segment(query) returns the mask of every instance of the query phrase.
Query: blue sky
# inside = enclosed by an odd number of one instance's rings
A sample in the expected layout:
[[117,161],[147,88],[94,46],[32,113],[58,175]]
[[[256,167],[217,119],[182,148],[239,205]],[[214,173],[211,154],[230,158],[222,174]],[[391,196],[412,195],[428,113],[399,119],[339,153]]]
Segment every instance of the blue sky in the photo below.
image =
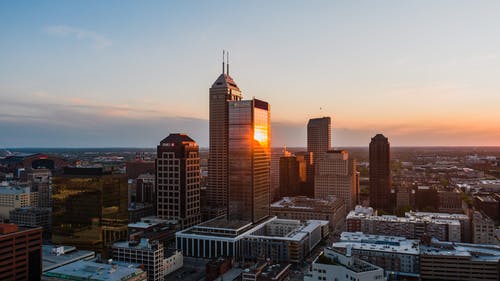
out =
[[500,2],[494,1],[1,1],[0,8],[0,147],[39,146],[153,146],[171,132],[186,132],[203,146],[208,146],[208,89],[220,72],[222,48],[229,50],[231,74],[247,98],[257,97],[269,101],[272,107],[273,145],[305,146],[305,126],[308,118],[326,115],[333,117],[334,146],[368,145],[371,135],[382,131],[394,145],[500,145],[500,35]]

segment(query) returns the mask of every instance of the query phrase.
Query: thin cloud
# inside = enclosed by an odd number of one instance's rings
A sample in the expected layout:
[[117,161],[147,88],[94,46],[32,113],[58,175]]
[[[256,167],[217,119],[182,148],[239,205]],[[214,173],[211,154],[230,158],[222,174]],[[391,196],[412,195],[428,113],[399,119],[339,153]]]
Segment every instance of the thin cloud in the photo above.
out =
[[112,44],[111,40],[104,36],[100,34],[93,31],[87,30],[66,25],[51,25],[53,26],[48,26],[43,29],[47,34],[55,36],[68,37],[73,37],[79,40],[86,40],[91,42],[91,46],[95,48],[103,48],[111,45]]

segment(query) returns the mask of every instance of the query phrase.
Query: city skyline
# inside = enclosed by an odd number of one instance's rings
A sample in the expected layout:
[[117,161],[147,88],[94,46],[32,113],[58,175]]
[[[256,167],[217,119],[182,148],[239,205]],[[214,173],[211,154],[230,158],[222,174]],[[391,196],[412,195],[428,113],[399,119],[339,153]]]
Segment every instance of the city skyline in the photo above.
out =
[[222,48],[230,51],[231,74],[241,87],[245,97],[259,96],[273,105],[273,148],[283,145],[305,147],[307,119],[326,116],[332,117],[333,147],[368,146],[371,136],[380,133],[390,137],[392,146],[500,146],[499,115],[496,105],[500,102],[498,75],[500,71],[500,40],[494,35],[500,20],[495,13],[499,3],[455,1],[404,3],[365,3],[362,8],[350,3],[316,2],[312,5],[295,3],[199,3],[194,10],[189,4],[154,2],[139,5],[131,2],[72,3],[62,2],[30,3],[5,2],[0,4],[0,33],[4,39],[0,49],[0,131],[0,147],[155,147],[156,140],[171,132],[186,133],[199,141],[200,147],[208,147],[208,100],[206,89],[220,70]]

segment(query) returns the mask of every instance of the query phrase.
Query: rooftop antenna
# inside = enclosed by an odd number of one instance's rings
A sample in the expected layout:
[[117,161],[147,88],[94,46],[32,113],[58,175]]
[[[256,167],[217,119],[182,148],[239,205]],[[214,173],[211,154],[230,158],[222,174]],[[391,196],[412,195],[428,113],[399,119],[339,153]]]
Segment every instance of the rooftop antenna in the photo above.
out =
[[227,58],[227,63],[226,61],[227,67],[227,75],[229,75],[229,51],[226,52]]
[[225,61],[224,63],[225,57],[225,50],[223,50],[223,54],[222,69],[222,74],[225,74]]

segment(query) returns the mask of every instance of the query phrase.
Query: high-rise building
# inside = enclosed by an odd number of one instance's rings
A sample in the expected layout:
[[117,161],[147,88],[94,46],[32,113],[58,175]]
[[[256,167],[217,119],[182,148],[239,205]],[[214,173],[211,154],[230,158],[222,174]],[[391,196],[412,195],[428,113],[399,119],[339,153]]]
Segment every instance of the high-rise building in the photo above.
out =
[[310,119],[307,125],[307,151],[313,153],[313,163],[322,158],[325,152],[331,150],[331,117],[324,117],[318,118]]
[[38,192],[38,202],[37,206],[32,207],[47,208],[51,208],[52,192],[52,174],[51,170],[47,169],[31,169],[28,173],[28,183],[31,188],[31,192]]
[[387,137],[381,134],[378,134],[372,138],[369,147],[369,162],[370,192],[370,205],[375,209],[390,210],[394,208],[393,204],[391,204],[391,187],[392,183],[391,172],[391,161],[390,144]]
[[229,63],[227,66],[227,73],[224,69],[224,61],[222,73],[213,84],[209,91],[209,148],[208,171],[208,180],[207,193],[210,217],[213,217],[225,214],[228,200],[227,194],[229,181],[228,176],[228,159],[229,125],[229,112],[228,101],[240,101],[242,97],[240,90],[233,79],[229,76]]
[[34,281],[39,280],[42,272],[42,227],[33,228],[19,227],[14,224],[0,224],[0,280],[19,280]]
[[267,102],[256,99],[250,100],[238,101],[229,101],[229,120],[228,161],[229,165],[228,212],[228,218],[231,219],[256,222],[268,216],[269,215],[270,193],[270,107]]
[[346,210],[352,210],[356,205],[358,199],[359,189],[359,173],[356,169],[356,159],[349,159],[348,151],[342,150],[333,150],[325,153],[323,157],[316,163],[316,171],[314,187],[315,198],[320,199],[328,199],[328,197],[333,195],[343,200],[346,205]]
[[104,172],[102,168],[65,168],[63,174],[53,177],[53,201],[52,224],[52,240],[53,244],[73,245],[80,249],[100,252],[106,255],[108,248],[113,242],[125,239],[127,235],[128,214],[127,209],[128,202],[127,179],[124,175],[111,174],[111,172]]
[[185,228],[199,223],[201,219],[200,208],[200,165],[199,148],[195,141],[185,134],[171,134],[161,141],[157,148],[157,167],[156,178],[158,194],[157,197],[157,210],[158,216],[162,219],[170,219],[177,220],[181,228]]

